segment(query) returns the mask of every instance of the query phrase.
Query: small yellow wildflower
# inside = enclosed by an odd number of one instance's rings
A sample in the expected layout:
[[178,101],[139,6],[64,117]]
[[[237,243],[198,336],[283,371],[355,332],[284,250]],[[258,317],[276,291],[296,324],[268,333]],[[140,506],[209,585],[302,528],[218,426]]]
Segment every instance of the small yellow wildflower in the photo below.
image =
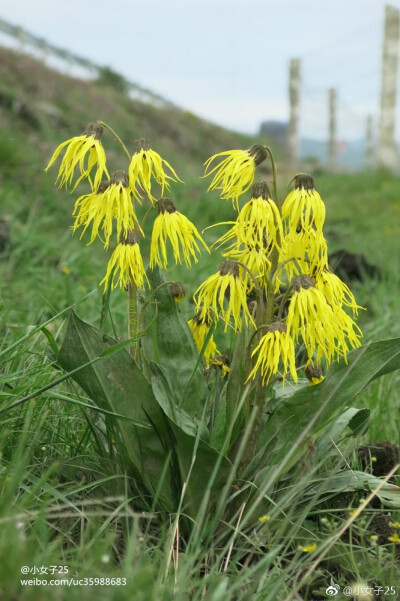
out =
[[[201,311],[198,311],[191,320],[187,321],[193,336],[197,349],[201,352],[206,338],[209,333],[212,321],[210,317],[209,313],[201,316]],[[220,355],[212,334],[206,347],[203,356],[207,366],[207,368],[218,353]]]
[[100,283],[100,286],[104,284],[104,293],[110,285],[112,290],[119,284],[122,290],[126,287],[128,283],[133,283],[139,288],[144,288],[144,281],[148,281],[138,243],[140,234],[137,230],[130,230],[125,234],[121,234],[120,241],[112,254],[107,266],[106,275]]
[[295,351],[293,339],[288,335],[286,324],[280,322],[276,322],[269,325],[267,329],[267,333],[262,337],[259,343],[252,353],[252,357],[257,356],[256,362],[247,380],[257,377],[256,376],[259,369],[264,383],[268,381],[270,377],[278,372],[280,361],[283,366],[283,377],[289,370],[294,381],[297,382],[297,375],[295,363]]
[[[103,133],[103,128],[98,122],[93,122],[88,124],[81,136],[77,136],[69,139],[59,145],[53,154],[45,170],[46,171],[50,168],[55,161],[62,150],[66,147],[65,153],[61,162],[56,182],[59,182],[59,188],[63,186],[68,187],[72,182],[74,176],[75,168],[78,167],[81,174],[73,188],[74,190],[83,178],[89,178],[92,189],[97,189],[101,182],[104,173],[108,176],[108,172],[106,166],[106,157],[105,152],[100,140]],[[91,179],[91,171],[97,165],[93,183]]]
[[294,277],[302,273],[312,274],[315,269],[320,269],[327,264],[328,257],[327,244],[322,232],[319,233],[314,229],[307,232],[300,231],[290,232],[283,238],[282,247],[279,260],[281,263],[286,261],[285,268],[289,282]]
[[200,241],[208,253],[209,250],[193,223],[183,215],[177,211],[176,207],[171,199],[167,198],[161,198],[158,202],[158,215],[154,221],[150,253],[150,267],[153,268],[156,264],[165,269],[167,268],[167,255],[166,242],[168,238],[173,250],[175,262],[181,264],[181,253],[187,267],[190,267],[192,258],[197,264],[196,252],[200,254],[200,249],[196,239]]
[[301,551],[305,553],[310,553],[316,550],[317,548],[317,544],[315,543],[312,544],[304,546],[301,547]]
[[[151,186],[153,178],[160,186],[162,197],[165,189],[169,190],[170,188],[168,180],[181,182],[175,171],[170,164],[151,148],[148,140],[142,138],[135,141],[135,152],[132,157],[129,167],[129,177],[130,187],[134,198],[140,202],[141,194],[137,187],[144,191],[152,202],[156,200],[151,191]],[[168,169],[172,175],[165,173],[164,166]]]
[[344,305],[352,309],[353,315],[357,315],[358,311],[361,308],[356,302],[354,295],[346,284],[337,276],[336,276],[327,265],[322,269],[317,269],[313,275],[316,287],[316,288],[322,292],[324,296],[331,305]]
[[70,272],[71,271],[69,267],[64,267],[66,266],[62,267],[61,271],[64,275],[68,275]]
[[400,543],[400,537],[398,533],[396,531],[392,536],[388,537],[388,540],[393,543],[398,544]]
[[246,324],[251,323],[255,325],[248,308],[247,304],[246,291],[243,282],[239,277],[239,267],[237,263],[233,261],[225,261],[220,265],[218,273],[211,276],[197,289],[194,296],[197,308],[200,312],[201,318],[209,314],[210,308],[216,317],[220,314],[225,321],[225,331],[227,330],[231,317],[233,318],[233,326],[235,331],[240,331],[242,326],[242,321],[241,312],[243,311],[244,319]]
[[125,172],[120,170],[111,174],[110,179],[101,183],[97,191],[90,194],[82,196],[76,201],[73,213],[76,217],[73,229],[73,231],[82,226],[83,228],[81,238],[91,223],[92,225],[91,238],[89,244],[93,243],[101,227],[104,234],[104,245],[107,250],[113,228],[113,220],[116,219],[116,227],[118,239],[123,234],[125,235],[128,231],[134,229],[138,221],[134,209],[131,197],[131,192],[128,186],[128,178]]
[[400,522],[396,521],[394,522],[389,522],[389,527],[393,529],[398,530],[400,529]]
[[212,359],[211,364],[212,364],[219,367],[223,377],[228,373],[230,372],[230,368],[228,364],[228,357],[225,355],[219,355],[221,354],[214,356],[214,359]]
[[371,456],[371,461],[373,462],[377,462],[377,457],[375,456]]
[[[226,199],[232,199],[235,207],[238,208],[238,198],[249,189],[253,182],[256,166],[263,162],[267,156],[267,152],[263,146],[259,144],[254,144],[249,150],[237,150],[225,151],[212,156],[205,163],[205,176],[215,175],[208,189],[209,190],[221,190],[221,198]],[[226,157],[216,166],[210,169],[211,165],[215,159],[222,156]]]
[[295,178],[295,187],[286,198],[282,206],[282,220],[288,219],[287,233],[299,231],[308,232],[314,230],[318,233],[322,232],[323,225],[325,220],[325,206],[319,194],[314,188],[314,179],[310,176],[300,175]]
[[262,523],[265,523],[271,520],[271,516],[267,514],[265,515],[261,516],[257,519]]

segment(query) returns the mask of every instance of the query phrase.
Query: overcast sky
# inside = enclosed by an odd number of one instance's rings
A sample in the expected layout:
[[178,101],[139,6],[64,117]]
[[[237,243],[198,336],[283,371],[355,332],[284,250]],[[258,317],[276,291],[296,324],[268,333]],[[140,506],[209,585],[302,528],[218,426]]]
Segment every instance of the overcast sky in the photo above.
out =
[[[367,112],[377,118],[379,107],[380,66],[384,0],[67,0],[0,0],[0,18],[22,26],[32,33],[97,63],[110,66],[132,80],[159,93],[177,104],[213,121],[237,130],[255,133],[263,119],[288,119],[288,67],[290,58],[300,57],[303,78],[301,112],[301,134],[325,138],[327,128],[327,89],[336,86],[339,97],[339,136],[357,138],[363,135]],[[393,0],[392,4],[400,9],[400,0]]]

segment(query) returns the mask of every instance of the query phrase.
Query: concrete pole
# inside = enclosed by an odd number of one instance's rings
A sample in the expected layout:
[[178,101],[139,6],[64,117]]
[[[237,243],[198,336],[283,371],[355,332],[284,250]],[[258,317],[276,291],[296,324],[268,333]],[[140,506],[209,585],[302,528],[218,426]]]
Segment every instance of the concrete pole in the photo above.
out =
[[332,172],[337,170],[337,103],[337,94],[336,89],[331,88],[328,93],[329,111],[329,131],[328,154],[328,158],[329,168]]
[[374,152],[373,129],[373,119],[372,115],[368,115],[366,122],[366,135],[365,166],[367,170],[372,170],[376,168],[375,161]]
[[299,162],[299,118],[300,96],[300,86],[301,82],[300,71],[300,59],[291,59],[290,63],[289,82],[289,96],[290,112],[287,141],[288,147],[288,155],[289,161],[292,167],[296,167]]
[[398,152],[395,135],[396,101],[399,47],[400,11],[394,7],[387,5],[385,7],[385,20],[382,59],[381,88],[380,113],[378,147],[378,166],[395,171],[398,169]]

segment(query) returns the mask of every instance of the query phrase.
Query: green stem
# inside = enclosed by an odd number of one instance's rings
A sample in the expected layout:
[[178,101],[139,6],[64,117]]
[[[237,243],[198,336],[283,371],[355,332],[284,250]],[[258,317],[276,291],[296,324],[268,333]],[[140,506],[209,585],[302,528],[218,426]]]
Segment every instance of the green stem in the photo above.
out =
[[113,128],[112,128],[106,123],[102,121],[97,122],[110,131],[117,141],[118,141],[122,148],[130,164],[131,158],[131,156],[125,145],[122,140],[118,135]]
[[[258,374],[256,382],[255,393],[253,405],[255,408],[256,412],[251,431],[246,444],[238,469],[238,474],[241,475],[254,457],[255,450],[262,423],[263,414],[265,406],[266,392],[269,384],[270,378],[263,382],[261,375]],[[257,321],[257,326],[258,330],[272,323],[274,318],[274,285],[269,285],[267,289],[266,309]],[[267,146],[263,146],[267,151],[271,161],[273,180],[273,194],[275,202],[280,212],[280,204],[278,195],[277,180],[277,170],[275,161],[271,149]],[[274,247],[271,253],[271,267],[270,272],[272,275],[271,282],[275,281],[274,276],[277,270],[279,261],[279,251],[278,249],[281,245],[281,239],[278,231],[277,236],[277,246]]]
[[137,345],[137,334],[138,330],[137,315],[137,285],[133,282],[129,282],[128,285],[128,336],[131,341],[130,350],[132,356],[136,361],[138,348]]

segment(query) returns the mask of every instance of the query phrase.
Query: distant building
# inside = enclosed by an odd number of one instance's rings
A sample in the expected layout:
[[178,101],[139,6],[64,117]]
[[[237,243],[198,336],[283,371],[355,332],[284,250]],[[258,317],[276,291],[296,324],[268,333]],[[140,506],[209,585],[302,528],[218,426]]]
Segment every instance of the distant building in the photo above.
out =
[[264,136],[282,146],[286,146],[288,127],[288,123],[283,121],[272,120],[268,120],[262,122],[260,126],[260,135]]

